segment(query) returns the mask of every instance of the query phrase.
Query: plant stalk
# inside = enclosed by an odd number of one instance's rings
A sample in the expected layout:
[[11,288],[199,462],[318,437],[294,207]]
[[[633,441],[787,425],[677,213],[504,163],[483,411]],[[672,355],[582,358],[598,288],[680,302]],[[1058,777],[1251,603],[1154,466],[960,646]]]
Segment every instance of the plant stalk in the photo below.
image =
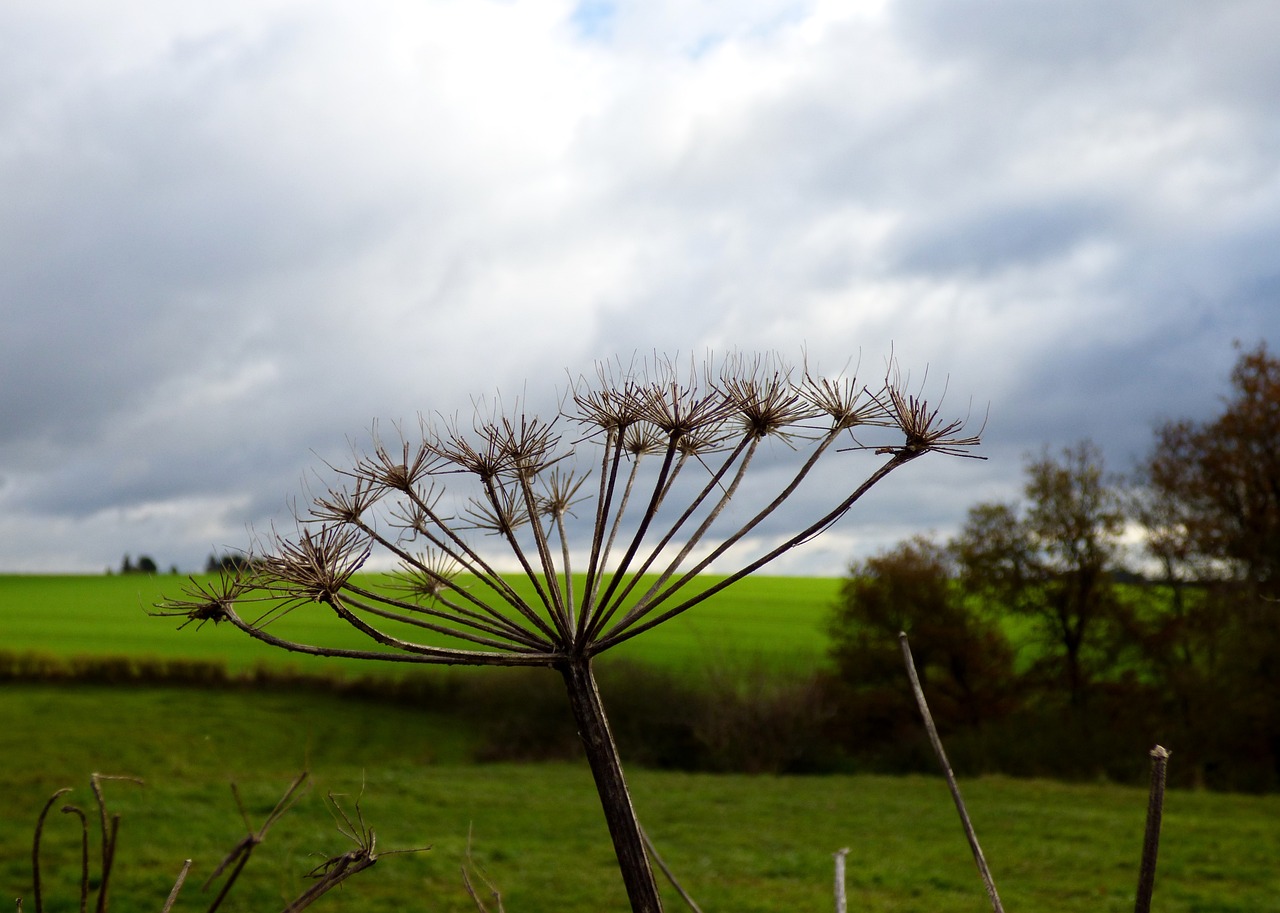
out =
[[599,795],[633,913],[661,913],[662,908],[657,886],[645,848],[643,835],[631,801],[618,754],[588,657],[574,657],[557,666],[565,681],[571,707]]
[[1157,744],[1150,753],[1152,758],[1150,790],[1143,851],[1134,913],[1149,913],[1153,894],[1166,781],[1166,770],[1170,751]]
[[930,741],[941,766],[964,830],[994,913],[1004,913],[997,890],[963,800],[952,768],[948,760],[920,682],[906,633],[900,631],[899,640],[910,683]]

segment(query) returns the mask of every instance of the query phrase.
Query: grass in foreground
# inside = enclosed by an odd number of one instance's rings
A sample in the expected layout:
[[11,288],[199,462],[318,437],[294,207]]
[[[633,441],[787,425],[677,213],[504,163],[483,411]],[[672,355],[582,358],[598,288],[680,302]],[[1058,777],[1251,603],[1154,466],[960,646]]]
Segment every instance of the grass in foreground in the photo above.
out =
[[[149,785],[107,784],[109,805],[124,816],[114,909],[159,909],[184,857],[197,859],[182,911],[201,909],[196,884],[243,834],[227,784],[235,779],[258,820],[302,767],[312,770],[315,789],[271,834],[237,889],[234,910],[269,910],[302,889],[304,872],[345,847],[322,803],[325,791],[344,793],[349,812],[357,798],[383,849],[433,845],[425,854],[389,858],[320,903],[320,911],[473,911],[460,883],[470,833],[474,858],[500,887],[511,913],[623,910],[626,902],[585,764],[465,766],[467,734],[424,712],[304,694],[10,685],[0,696],[0,757],[4,758],[0,800],[0,887],[6,898],[29,893],[30,826],[47,796],[63,785],[77,788],[70,800],[89,806],[88,772],[138,774]],[[858,776],[794,778],[693,775],[632,771],[636,805],[660,850],[705,909],[753,912],[831,909],[832,852],[849,846],[849,908],[864,911],[981,911],[986,902],[943,782],[936,778]],[[1079,786],[990,778],[962,785],[1008,910],[1056,913],[1132,910],[1145,807],[1143,790],[1102,785]],[[1278,910],[1275,861],[1280,855],[1280,799],[1174,792],[1168,799],[1155,906],[1164,913]],[[67,816],[56,816],[47,839],[60,845],[46,874],[68,905],[74,898],[76,832]]]

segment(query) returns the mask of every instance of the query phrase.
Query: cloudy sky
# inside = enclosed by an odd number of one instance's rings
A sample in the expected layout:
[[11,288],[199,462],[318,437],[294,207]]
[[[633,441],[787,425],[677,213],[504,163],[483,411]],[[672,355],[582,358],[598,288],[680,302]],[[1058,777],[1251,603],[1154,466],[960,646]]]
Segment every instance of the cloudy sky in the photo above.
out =
[[956,415],[987,415],[982,461],[935,458],[911,464],[785,570],[838,574],[848,560],[920,530],[951,534],[974,501],[1017,496],[1025,454],[1093,438],[1115,470],[1130,468],[1161,418],[1211,416],[1225,390],[1235,341],[1280,343],[1280,11],[1274,0],[1080,0],[1068,4],[1019,0],[734,0],[581,0],[192,0],[6,0],[0,17],[0,571],[101,571],[129,552],[188,570],[288,513],[310,467],[342,458],[373,421],[469,412],[473,399],[500,393],[552,411],[569,378],[614,355],[770,350],[837,370],[851,359],[873,381],[890,354]]

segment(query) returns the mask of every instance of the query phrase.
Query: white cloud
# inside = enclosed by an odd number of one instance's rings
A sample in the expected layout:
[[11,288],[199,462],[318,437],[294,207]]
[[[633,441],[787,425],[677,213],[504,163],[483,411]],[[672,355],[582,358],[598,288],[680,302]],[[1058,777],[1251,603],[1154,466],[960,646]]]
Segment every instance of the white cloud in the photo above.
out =
[[461,411],[498,390],[550,409],[567,376],[613,354],[767,348],[834,368],[860,356],[863,377],[879,375],[890,350],[961,413],[990,411],[987,463],[911,467],[919,482],[889,487],[825,549],[863,549],[917,523],[944,531],[962,518],[968,495],[1016,490],[1020,453],[1093,436],[1119,464],[1138,454],[1154,419],[1211,410],[1231,358],[1230,339],[1276,336],[1280,176],[1275,83],[1277,7],[1269,3],[1085,3],[1053,10],[996,0],[958,6],[939,0],[714,3],[422,2],[63,3],[8,3],[0,13],[0,180],[7,204],[0,216],[0,505],[24,518],[0,535],[0,568],[99,567],[158,523],[138,505],[172,505],[169,562],[203,561],[208,515],[220,531],[280,514],[308,464],[340,457],[372,420]]

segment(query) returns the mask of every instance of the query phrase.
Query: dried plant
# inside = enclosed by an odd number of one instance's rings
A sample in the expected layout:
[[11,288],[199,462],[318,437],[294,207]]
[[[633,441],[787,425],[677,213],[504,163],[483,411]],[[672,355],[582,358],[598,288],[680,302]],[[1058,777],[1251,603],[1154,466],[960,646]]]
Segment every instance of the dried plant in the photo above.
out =
[[[328,859],[309,874],[316,882],[283,908],[283,913],[297,913],[352,876],[372,866],[381,856],[423,852],[430,847],[377,852],[374,832],[365,822],[356,802],[356,822],[352,821],[331,793],[328,799],[336,818],[340,818],[339,832],[356,844],[356,848]],[[124,780],[141,785],[142,781],[132,777],[112,776],[93,773],[90,780],[100,823],[101,858],[96,876],[91,874],[89,821],[85,812],[77,806],[67,805],[60,810],[79,819],[81,834],[81,875],[79,885],[79,911],[88,911],[92,884],[96,884],[95,910],[99,913],[107,912],[111,871],[115,865],[121,817],[108,814],[101,783],[108,780]],[[232,891],[255,849],[264,841],[269,830],[292,808],[307,778],[306,772],[297,776],[257,830],[253,829],[237,788],[232,784],[232,791],[247,832],[214,869],[201,889],[208,894],[222,880],[206,911],[212,913],[220,909]],[[43,913],[45,892],[42,877],[42,850],[46,818],[57,800],[72,790],[64,787],[53,794],[39,813],[35,826],[32,853],[32,879],[35,913]],[[160,913],[172,910],[191,870],[193,859],[186,859]],[[23,909],[22,897],[16,903],[18,913]]]
[[[824,531],[891,472],[929,451],[964,455],[979,439],[903,388],[895,367],[873,388],[846,376],[827,378],[769,356],[730,355],[717,363],[660,359],[641,365],[604,364],[572,384],[559,414],[549,421],[523,413],[478,415],[467,431],[456,421],[422,422],[420,440],[385,441],[375,425],[372,447],[339,472],[343,482],[315,500],[292,539],[274,535],[256,558],[215,586],[195,585],[184,597],[161,604],[158,611],[201,623],[225,621],[271,646],[308,654],[410,663],[542,666],[559,671],[595,779],[632,907],[637,911],[661,910],[655,881],[593,673],[595,656],[682,614]],[[780,537],[767,524],[812,479],[818,461],[843,449],[881,458],[864,475],[807,499],[821,505]],[[370,649],[342,649],[300,642],[270,631],[272,621],[289,612],[324,607],[372,641]],[[390,586],[358,574],[374,556],[399,568]],[[715,584],[691,585],[714,566]],[[793,466],[779,475],[780,456]]]

